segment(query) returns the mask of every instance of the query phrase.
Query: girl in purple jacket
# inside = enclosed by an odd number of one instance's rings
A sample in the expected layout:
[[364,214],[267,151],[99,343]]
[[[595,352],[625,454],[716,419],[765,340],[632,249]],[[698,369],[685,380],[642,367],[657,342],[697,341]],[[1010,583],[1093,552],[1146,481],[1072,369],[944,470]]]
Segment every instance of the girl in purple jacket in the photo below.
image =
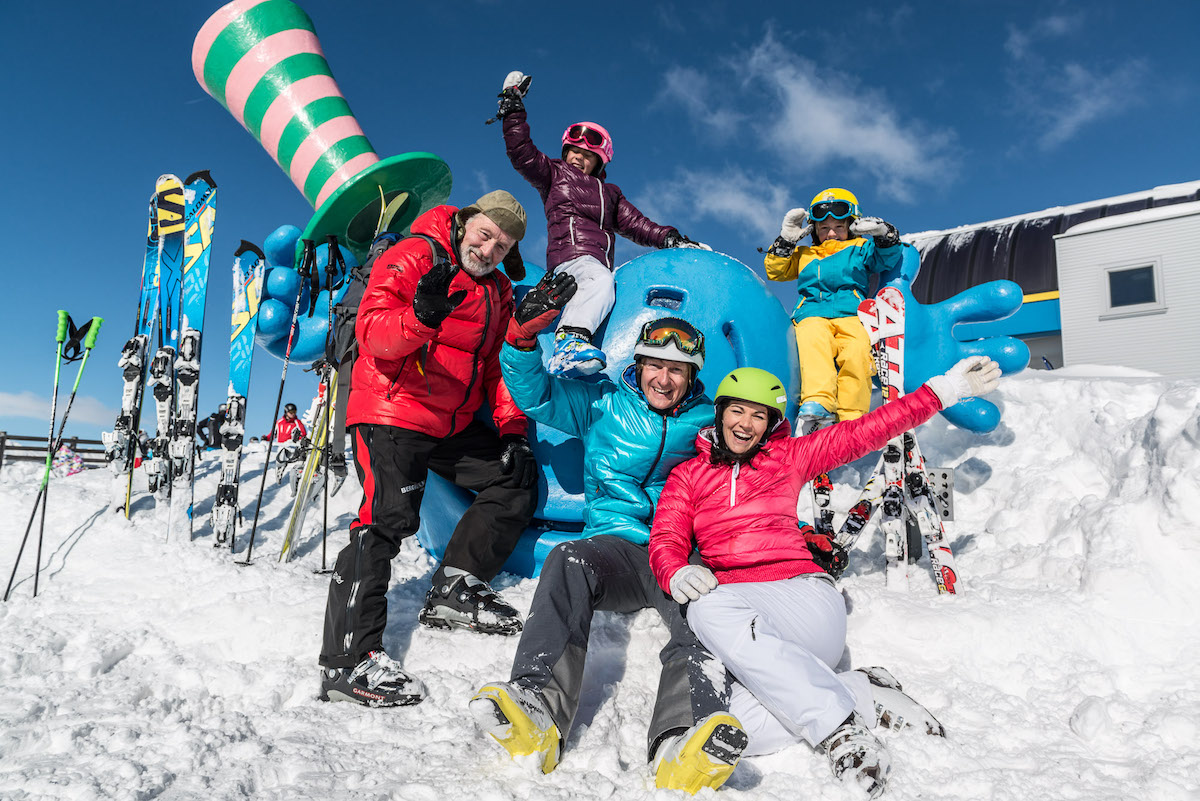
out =
[[544,203],[547,227],[546,271],[570,273],[579,288],[562,313],[556,335],[554,351],[547,368],[551,375],[579,377],[596,373],[606,366],[605,354],[591,342],[597,330],[611,312],[615,301],[614,262],[615,234],[620,234],[642,246],[661,248],[686,246],[704,247],[680,234],[676,228],[655,224],[626,199],[617,185],[606,182],[606,168],[613,158],[613,141],[607,130],[592,121],[571,124],[563,134],[561,158],[551,159],[533,144],[522,100],[530,81],[518,70],[506,76],[498,105],[507,153],[515,169],[538,191]]
[[[828,756],[835,777],[857,781],[873,798],[883,791],[891,765],[887,750],[869,729],[874,725],[923,727],[929,734],[943,734],[942,727],[924,707],[904,694],[889,673],[879,667],[835,673],[845,647],[847,610],[834,582],[818,565],[813,555],[831,546],[815,533],[804,534],[797,524],[796,505],[801,488],[816,475],[860,457],[965,397],[984,394],[997,386],[1000,366],[983,356],[965,358],[944,375],[931,378],[923,387],[858,419],[837,424],[804,437],[791,438],[785,416],[786,390],[777,377],[757,368],[738,368],[722,381],[715,394],[716,424],[697,435],[698,456],[674,468],[659,499],[649,543],[650,565],[660,586],[682,604],[688,604],[686,617],[696,636],[760,703],[757,713],[732,696],[730,710],[750,737],[743,755],[762,754],[803,739]],[[689,562],[693,546],[699,550],[702,565]]]

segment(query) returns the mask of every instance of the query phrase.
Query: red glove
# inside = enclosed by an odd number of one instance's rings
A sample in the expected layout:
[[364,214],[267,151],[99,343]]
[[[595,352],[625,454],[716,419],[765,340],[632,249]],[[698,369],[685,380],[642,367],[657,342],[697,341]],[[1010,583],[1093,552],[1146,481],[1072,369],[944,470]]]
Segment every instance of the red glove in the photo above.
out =
[[835,579],[839,579],[848,563],[848,557],[846,551],[827,534],[819,533],[810,525],[805,524],[801,527],[800,531],[813,557],[814,562]]
[[567,273],[548,273],[534,288],[527,293],[515,310],[508,327],[505,339],[506,343],[522,350],[531,350],[535,347],[537,334],[549,326],[561,310],[572,297],[577,289],[575,279]]

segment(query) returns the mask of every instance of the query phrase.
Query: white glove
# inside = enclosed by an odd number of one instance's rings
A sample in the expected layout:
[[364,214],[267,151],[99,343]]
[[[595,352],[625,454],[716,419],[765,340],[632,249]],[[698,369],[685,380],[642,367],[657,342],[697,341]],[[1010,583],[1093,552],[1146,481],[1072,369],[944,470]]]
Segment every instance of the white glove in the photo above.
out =
[[695,601],[718,586],[718,582],[711,570],[703,566],[689,564],[677,570],[670,579],[669,586],[672,597],[680,604],[685,604],[689,601]]
[[803,208],[795,208],[786,213],[782,221],[780,236],[784,239],[792,242],[796,242],[811,232],[811,225],[806,225],[808,214],[807,210]]
[[850,232],[856,236],[865,238],[870,237],[883,236],[888,233],[888,226],[881,218],[875,217],[861,217],[853,222],[850,226]]
[[972,356],[961,360],[943,375],[931,377],[925,384],[938,396],[944,410],[964,398],[984,395],[997,388],[1001,372],[1000,367],[996,361],[984,356]]
[[[525,80],[526,75],[520,71],[514,70],[507,74],[502,87],[502,91],[514,87],[518,87]],[[518,95],[523,97],[525,93],[518,88]]]

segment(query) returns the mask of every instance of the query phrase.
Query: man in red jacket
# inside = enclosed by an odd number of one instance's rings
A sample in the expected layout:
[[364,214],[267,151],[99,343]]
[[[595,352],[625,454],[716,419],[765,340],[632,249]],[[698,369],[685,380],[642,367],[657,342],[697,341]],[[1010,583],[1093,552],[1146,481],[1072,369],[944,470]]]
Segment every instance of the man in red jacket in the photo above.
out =
[[[355,463],[365,496],[350,530],[350,543],[338,555],[329,590],[322,653],[322,700],[348,700],[375,707],[418,703],[426,693],[421,681],[407,674],[383,649],[391,562],[405,537],[415,533],[428,471],[477,494],[454,531],[418,619],[424,624],[442,628],[466,628],[486,633],[515,634],[523,627],[515,609],[500,599],[487,583],[497,574],[530,521],[536,502],[536,464],[526,436],[527,422],[502,383],[498,353],[513,311],[512,284],[499,265],[518,278],[524,274],[516,244],[525,232],[526,214],[508,192],[494,191],[461,210],[440,205],[419,216],[411,225],[412,234],[383,253],[374,266],[358,311],[355,331],[360,354],[354,364],[347,413]],[[473,418],[485,400],[492,410],[496,431]]]

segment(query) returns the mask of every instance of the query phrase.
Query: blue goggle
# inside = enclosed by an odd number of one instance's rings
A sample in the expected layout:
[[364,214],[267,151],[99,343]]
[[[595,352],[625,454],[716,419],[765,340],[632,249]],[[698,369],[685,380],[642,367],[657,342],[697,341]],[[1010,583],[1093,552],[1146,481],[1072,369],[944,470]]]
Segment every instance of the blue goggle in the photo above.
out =
[[847,201],[839,200],[825,201],[815,204],[810,208],[809,217],[811,221],[816,222],[824,220],[830,217],[839,220],[845,219],[856,214],[856,208]]

